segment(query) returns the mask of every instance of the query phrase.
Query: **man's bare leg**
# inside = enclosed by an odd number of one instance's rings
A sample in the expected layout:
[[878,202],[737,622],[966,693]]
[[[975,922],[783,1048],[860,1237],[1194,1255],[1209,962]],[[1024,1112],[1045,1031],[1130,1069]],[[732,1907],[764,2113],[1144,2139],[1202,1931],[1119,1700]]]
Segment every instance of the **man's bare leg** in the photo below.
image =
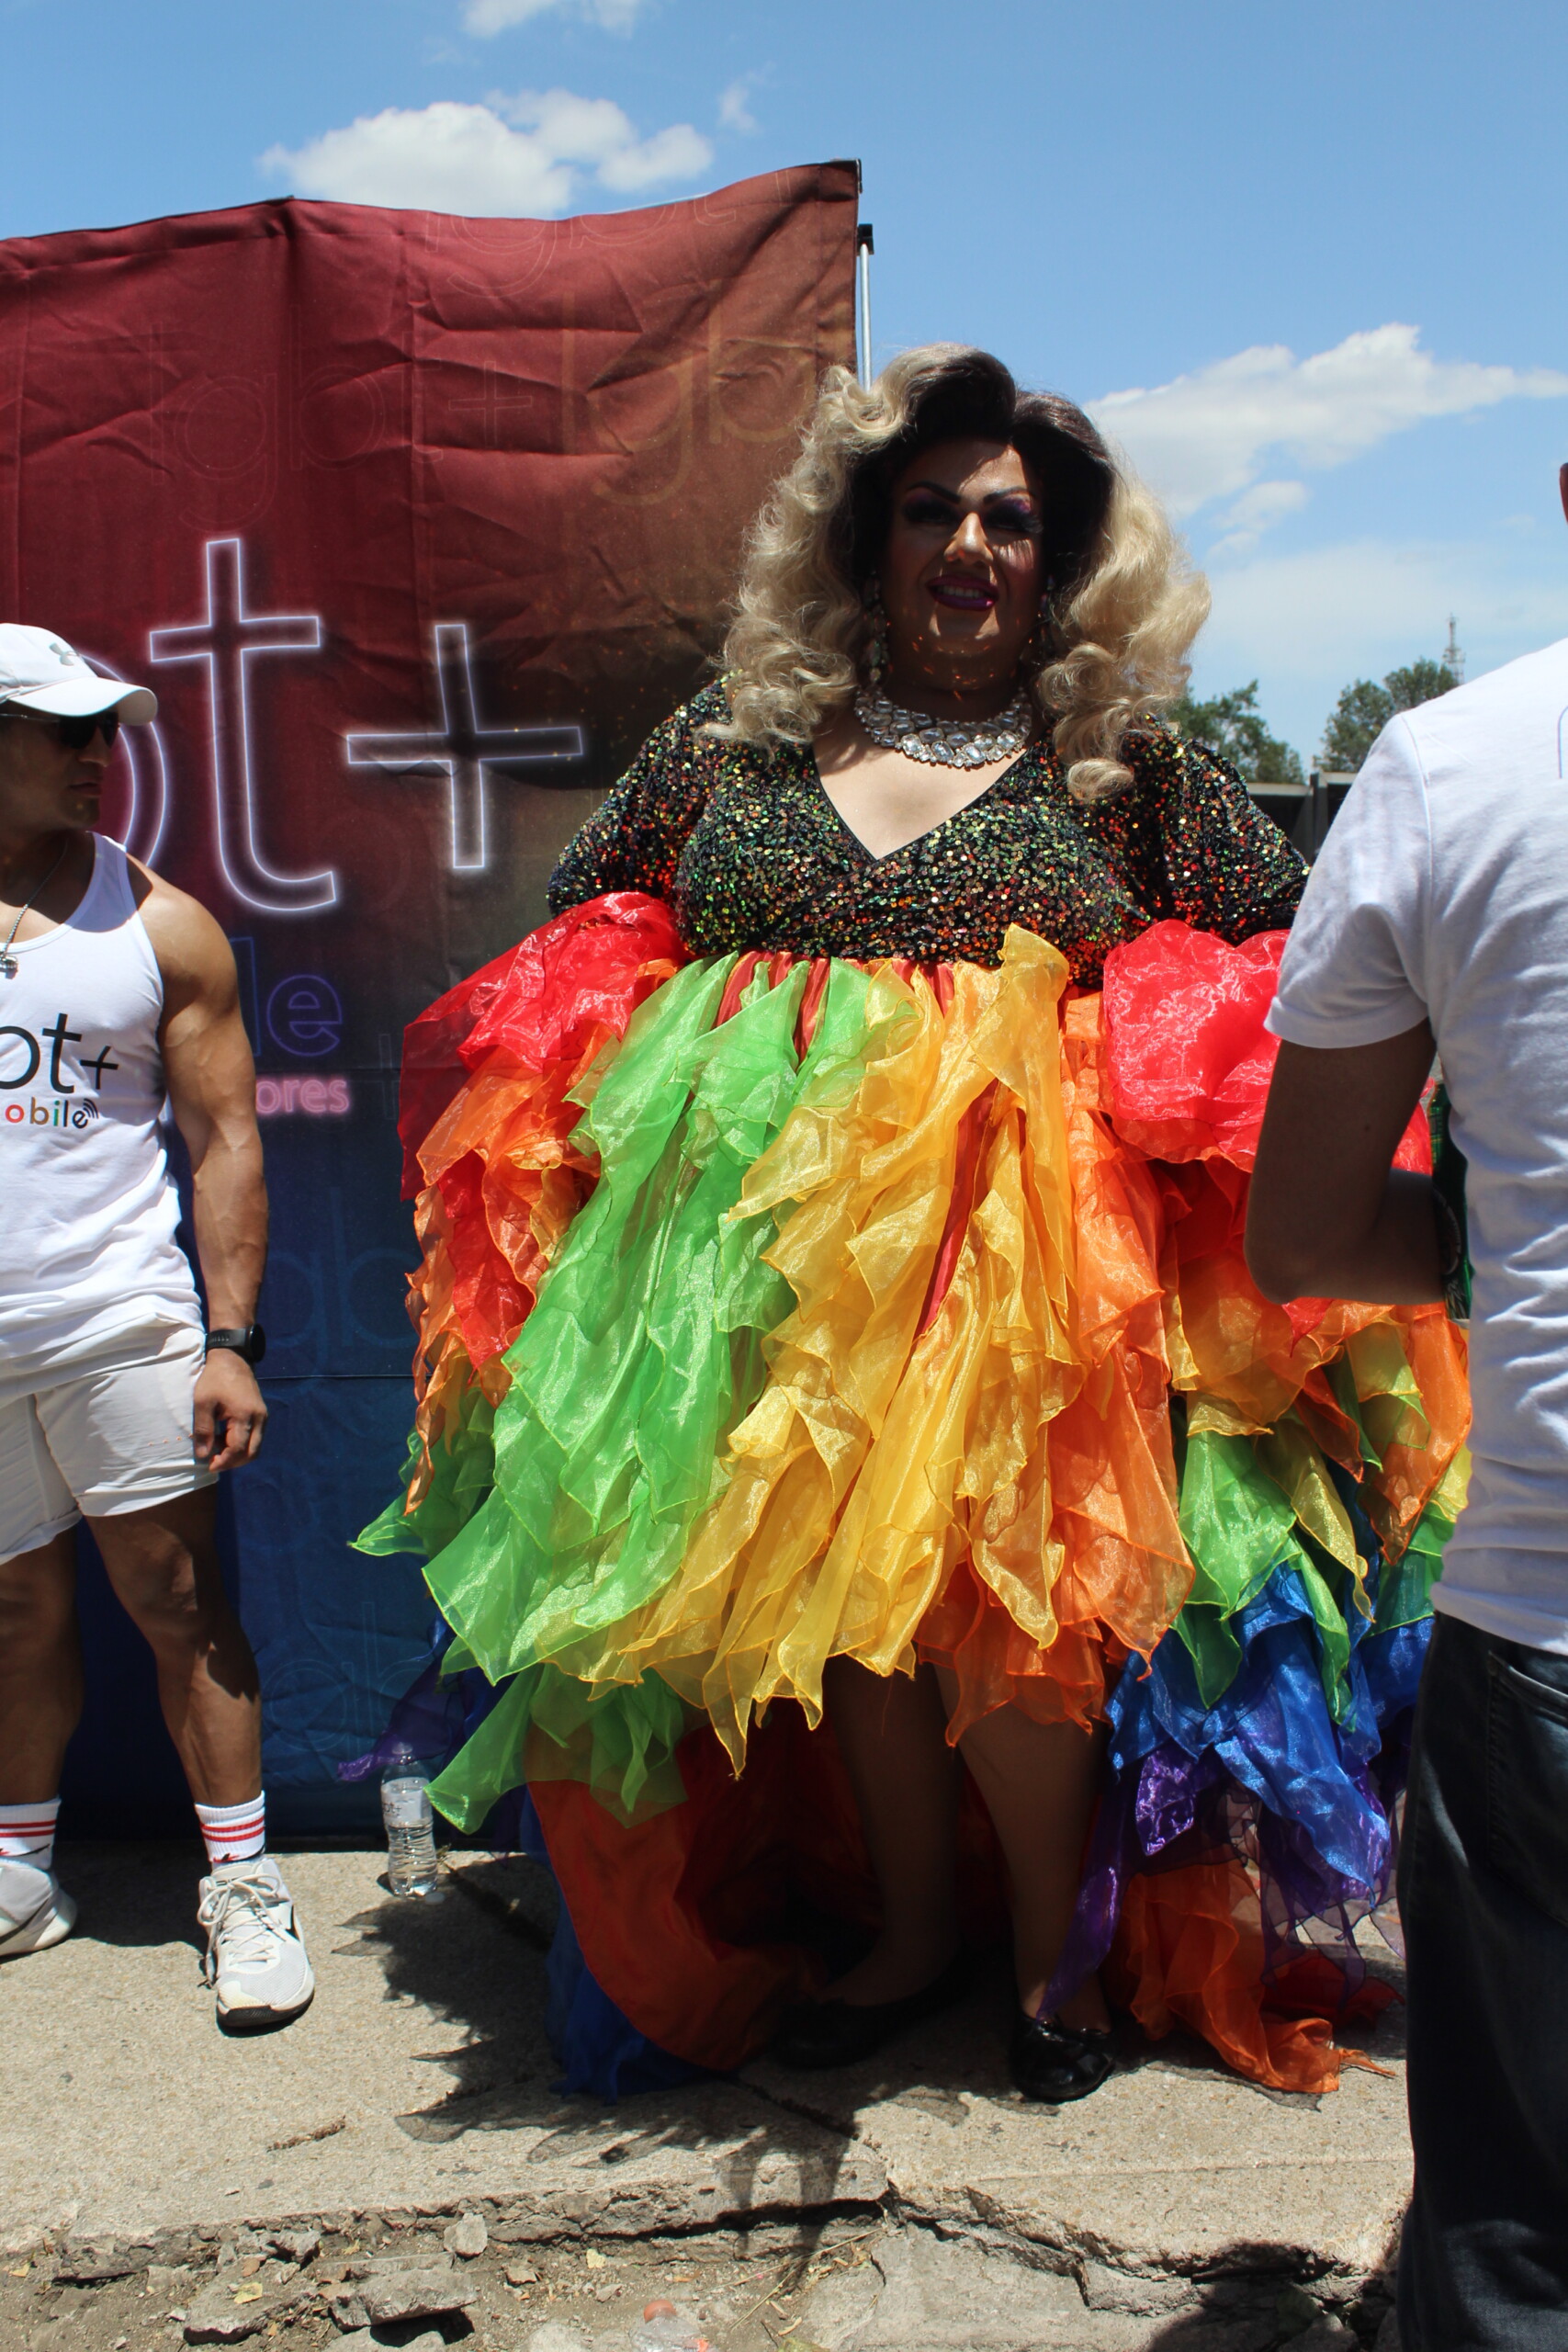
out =
[[[206,1488],[136,1512],[90,1520],[112,1587],[153,1653],[163,1713],[198,1808],[250,1807],[261,1795],[261,1711],[255,1658],[224,1591],[214,1538],[215,1490]],[[208,1974],[216,1990],[220,2024],[228,2031],[264,2030],[288,2022],[309,2006],[314,1984],[287,1889],[272,1860],[251,1846],[225,1858],[222,1840],[231,1823],[219,1826],[204,1812],[202,1824],[211,1859],[197,1919],[209,1933]],[[251,1833],[260,1837],[261,1807]]]
[[113,1589],[154,1654],[162,1709],[195,1800],[204,1805],[231,1806],[249,1802],[262,1791],[259,1679],[254,1656],[224,1590],[215,1542],[215,1489],[204,1488],[136,1512],[89,1520]]

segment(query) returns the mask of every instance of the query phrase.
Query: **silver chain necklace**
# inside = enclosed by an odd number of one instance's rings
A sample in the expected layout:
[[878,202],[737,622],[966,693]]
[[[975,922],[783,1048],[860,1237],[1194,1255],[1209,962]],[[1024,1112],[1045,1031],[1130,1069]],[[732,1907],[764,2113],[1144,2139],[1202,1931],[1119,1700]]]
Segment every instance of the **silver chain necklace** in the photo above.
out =
[[0,953],[0,978],[9,980],[17,977],[20,967],[17,960],[11,951],[22,920],[58,871],[71,844],[68,841],[48,871],[21,907]]
[[879,684],[861,686],[853,705],[859,723],[874,742],[923,763],[963,768],[973,768],[1019,755],[1031,739],[1032,716],[1027,690],[1021,687],[1001,713],[986,719],[940,718],[895,704]]

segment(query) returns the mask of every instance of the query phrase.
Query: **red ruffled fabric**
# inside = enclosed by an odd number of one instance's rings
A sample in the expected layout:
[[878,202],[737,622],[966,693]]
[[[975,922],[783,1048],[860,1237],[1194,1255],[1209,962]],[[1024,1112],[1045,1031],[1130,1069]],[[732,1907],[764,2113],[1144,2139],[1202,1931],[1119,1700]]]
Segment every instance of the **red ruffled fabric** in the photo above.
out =
[[415,1199],[425,1180],[422,1152],[442,1114],[488,1055],[500,1048],[528,1068],[542,1071],[557,1060],[580,1061],[586,1038],[621,1037],[635,1006],[689,959],[668,905],[641,892],[609,893],[554,919],[438,998],[405,1029],[400,1091],[399,1133],[404,1148],[403,1197]]
[[468,1391],[477,1384],[492,1405],[504,1394],[509,1378],[501,1359],[522,1328],[555,1250],[597,1180],[595,1162],[572,1146],[584,1088],[605,1048],[622,1038],[637,1007],[689,959],[666,905],[639,892],[610,894],[558,917],[437,1001],[406,1030],[400,1126],[405,1155],[404,1196],[413,1196],[423,1262],[410,1278],[409,1310],[419,1336],[414,1363],[417,1431],[423,1455],[408,1494],[411,1509],[423,1498],[432,1477],[431,1448],[461,1416]]
[[[1287,932],[1264,933],[1235,946],[1172,920],[1156,924],[1106,957],[1102,995],[1109,1079],[1116,1131],[1152,1159],[1179,1162],[1221,1157],[1241,1170],[1252,1170],[1279,1042],[1263,1025],[1275,993]],[[1431,1172],[1430,1136],[1423,1113],[1411,1121],[1394,1164]]]
[[[744,1774],[737,1780],[717,1739],[705,1725],[687,1736],[677,1752],[688,1800],[671,1810],[629,1826],[617,1821],[580,1781],[549,1781],[532,1790],[555,1871],[588,1967],[637,2029],[666,2051],[717,2072],[733,2069],[764,2047],[785,2004],[818,1988],[827,1971],[805,1940],[825,1919],[874,1927],[877,1895],[852,1792],[829,1725],[810,1730],[798,1705],[776,1702],[752,1734]],[[1003,1878],[993,1830],[973,1783],[965,1782],[959,1828],[960,1911],[966,1940],[982,1949],[1007,1931]]]

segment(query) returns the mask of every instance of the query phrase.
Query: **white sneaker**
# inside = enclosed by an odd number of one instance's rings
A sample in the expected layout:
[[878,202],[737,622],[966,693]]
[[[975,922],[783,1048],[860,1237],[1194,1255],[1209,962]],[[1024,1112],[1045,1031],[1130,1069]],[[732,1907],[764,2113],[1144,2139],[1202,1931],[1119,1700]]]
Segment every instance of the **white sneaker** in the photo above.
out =
[[39,1868],[24,1860],[0,1857],[0,1961],[50,1947],[63,1939],[70,1932],[77,1916],[75,1904],[60,1887],[52,1870]]
[[208,1930],[209,1944],[203,1968],[207,1982],[216,1987],[218,2021],[229,2031],[256,2031],[285,2024],[308,2007],[314,1993],[313,1974],[295,1921],[291,1898],[273,1859],[266,1856],[217,1865],[201,1882],[198,1923]]

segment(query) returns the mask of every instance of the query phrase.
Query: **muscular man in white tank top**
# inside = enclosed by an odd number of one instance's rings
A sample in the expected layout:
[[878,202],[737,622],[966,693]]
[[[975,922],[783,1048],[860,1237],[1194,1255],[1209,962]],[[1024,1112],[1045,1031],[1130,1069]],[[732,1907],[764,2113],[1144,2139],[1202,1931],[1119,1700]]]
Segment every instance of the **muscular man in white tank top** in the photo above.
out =
[[[252,1065],[229,943],[209,913],[93,830],[118,722],[147,722],[157,707],[148,690],[100,679],[67,645],[43,629],[0,625],[0,1961],[46,1949],[68,1933],[75,1914],[52,1869],[61,1763],[83,1704],[75,1616],[73,1528],[86,1519],[118,1600],[155,1652],[162,1709],[187,1776],[209,1855],[199,1902],[220,2022],[230,2030],[266,2029],[299,2014],[311,1997],[312,1978],[286,1886],[265,1850],[257,1667],[224,1592],[214,1541],[216,1477],[255,1457],[267,1416],[253,1367],[261,1347],[253,1317],[265,1261],[267,1216]],[[207,1295],[206,1329],[188,1262],[174,1238],[179,1205],[163,1140],[166,1111],[179,1126],[193,1165],[195,1236]]]

